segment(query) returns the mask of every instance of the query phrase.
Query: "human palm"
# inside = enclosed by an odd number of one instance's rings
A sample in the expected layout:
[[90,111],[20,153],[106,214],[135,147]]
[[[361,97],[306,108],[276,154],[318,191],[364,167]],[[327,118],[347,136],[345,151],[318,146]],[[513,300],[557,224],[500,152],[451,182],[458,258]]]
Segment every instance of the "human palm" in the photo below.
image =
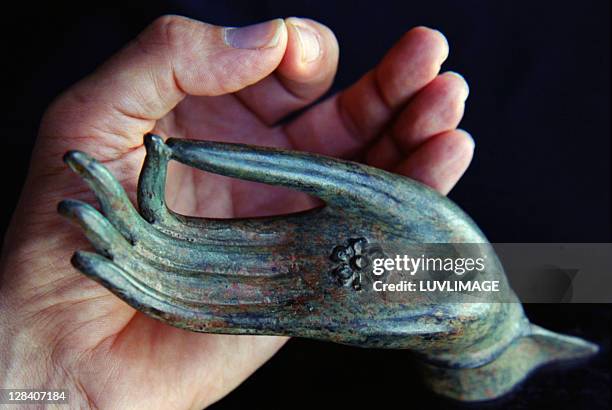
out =
[[[164,137],[202,139],[291,148],[360,161],[417,179],[445,193],[456,183],[471,161],[473,142],[467,133],[457,129],[468,90],[464,80],[454,73],[437,74],[449,50],[442,34],[421,27],[407,32],[375,68],[349,88],[313,106],[289,121],[282,120],[324,94],[334,78],[339,50],[331,30],[311,20],[290,18],[233,32],[174,16],[160,19],[101,68],[60,96],[44,116],[27,183],[5,244],[3,266],[2,308],[15,313],[3,323],[19,352],[14,358],[26,360],[32,369],[13,369],[9,361],[7,381],[19,382],[27,370],[40,377],[26,384],[49,388],[73,385],[73,400],[83,399],[98,407],[124,408],[128,407],[201,408],[223,397],[279,349],[287,338],[198,334],[176,329],[138,313],[100,286],[81,275],[68,264],[72,253],[86,244],[80,233],[55,214],[55,205],[64,197],[92,200],[87,188],[60,163],[61,154],[72,148],[88,152],[106,165],[134,199],[138,175],[144,159],[143,134],[152,131]],[[205,173],[171,162],[166,193],[169,207],[182,214],[216,217],[239,217],[285,213],[312,207],[316,200],[297,192]]]

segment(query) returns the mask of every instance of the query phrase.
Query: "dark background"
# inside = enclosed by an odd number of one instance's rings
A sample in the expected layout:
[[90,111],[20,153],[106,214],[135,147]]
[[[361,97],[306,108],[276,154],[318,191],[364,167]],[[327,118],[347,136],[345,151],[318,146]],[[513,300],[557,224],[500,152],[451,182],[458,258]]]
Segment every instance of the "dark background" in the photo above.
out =
[[[329,26],[337,35],[341,49],[340,66],[333,90],[344,88],[370,69],[402,33],[416,25],[426,25],[443,31],[450,42],[451,54],[443,68],[461,72],[470,84],[470,95],[462,128],[469,130],[476,140],[475,159],[468,172],[450,196],[475,219],[492,242],[612,242],[610,211],[610,1],[381,1],[182,1],[137,1],[115,6],[103,1],[104,7],[81,4],[70,8],[24,2],[14,10],[3,9],[2,42],[2,77],[5,94],[0,112],[0,165],[4,194],[0,216],[0,227],[3,233],[19,194],[42,112],[55,95],[92,70],[162,13],[182,14],[216,24],[238,26],[272,18],[296,15],[313,18]],[[404,352],[360,349],[303,340],[292,340],[278,355],[213,409],[254,408],[281,409],[303,406],[317,408],[388,408],[398,406],[410,408],[610,408],[610,346],[611,310],[609,305],[531,305],[525,305],[531,321],[553,330],[584,337],[601,345],[602,353],[582,363],[542,369],[511,394],[493,403],[464,406],[429,395],[406,362]]]

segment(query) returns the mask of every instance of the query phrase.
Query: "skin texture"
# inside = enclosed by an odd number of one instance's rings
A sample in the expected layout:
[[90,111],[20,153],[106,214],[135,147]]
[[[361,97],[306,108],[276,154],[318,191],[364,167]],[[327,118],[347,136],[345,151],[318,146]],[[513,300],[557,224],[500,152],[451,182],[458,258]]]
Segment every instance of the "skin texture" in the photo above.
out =
[[[202,408],[222,398],[265,362],[288,340],[280,337],[197,334],[170,327],[136,312],[101,286],[78,273],[69,263],[73,251],[86,243],[81,233],[56,214],[56,204],[65,197],[94,202],[87,186],[62,163],[62,155],[71,148],[91,153],[115,175],[134,201],[138,175],[144,159],[143,135],[149,131],[167,137],[215,140],[294,149],[356,160],[417,179],[446,194],[460,178],[471,160],[474,144],[469,134],[457,129],[469,89],[462,77],[452,73],[438,74],[448,52],[448,44],[440,32],[422,27],[410,29],[372,70],[346,90],[318,103],[290,122],[279,122],[283,117],[313,102],[327,90],[333,80],[338,60],[338,44],[330,29],[309,19],[277,19],[253,31],[258,37],[236,48],[226,29],[171,15],[159,19],[96,71],[58,97],[45,114],[24,190],[5,241],[1,268],[0,309],[0,387],[69,388],[73,407],[126,408]],[[317,203],[312,198],[286,189],[236,180],[191,169],[173,162],[170,167],[166,194],[169,207],[183,214],[213,217],[239,217],[278,214],[310,208]]]

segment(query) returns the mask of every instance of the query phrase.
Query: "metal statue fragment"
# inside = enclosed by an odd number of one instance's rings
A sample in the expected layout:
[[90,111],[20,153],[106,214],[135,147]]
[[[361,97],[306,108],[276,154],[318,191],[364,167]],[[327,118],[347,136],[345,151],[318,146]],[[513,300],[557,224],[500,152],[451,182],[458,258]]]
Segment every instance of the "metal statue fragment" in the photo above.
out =
[[[530,323],[514,293],[509,289],[502,265],[476,224],[449,199],[410,179],[356,163],[311,154],[226,143],[171,139],[165,143],[159,136],[145,136],[147,154],[138,185],[138,213],[121,186],[105,167],[83,152],[67,152],[65,162],[87,182],[99,201],[102,213],[82,201],[62,200],[58,211],[81,226],[97,253],[77,251],[72,260],[74,266],[141,312],[172,325],[197,332],[297,336],[373,348],[409,349],[419,359],[426,383],[437,393],[459,400],[476,401],[499,397],[513,388],[536,367],[553,361],[586,357],[598,351],[596,346],[580,339],[550,332]],[[168,161],[172,160],[216,174],[292,188],[321,198],[326,204],[316,209],[288,215],[241,219],[213,219],[182,216],[168,209],[164,197]],[[378,292],[373,290],[372,257],[403,254],[407,248],[424,244],[447,244],[461,256],[461,244],[480,244],[479,251],[490,261],[482,277],[499,281],[508,289],[503,295],[490,293],[490,299],[471,301],[454,292],[442,299],[409,292]],[[385,279],[402,279],[402,272],[387,272]]]

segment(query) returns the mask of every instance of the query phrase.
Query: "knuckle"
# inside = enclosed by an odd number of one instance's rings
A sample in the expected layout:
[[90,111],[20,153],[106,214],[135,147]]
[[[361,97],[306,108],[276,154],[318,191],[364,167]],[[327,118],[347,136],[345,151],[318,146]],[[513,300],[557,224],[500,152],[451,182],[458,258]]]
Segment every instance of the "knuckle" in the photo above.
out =
[[141,49],[148,53],[155,52],[162,50],[166,52],[172,52],[184,46],[189,24],[188,19],[180,16],[172,15],[164,15],[154,20],[142,34],[137,38],[137,42]]
[[84,112],[86,112],[95,102],[89,94],[81,91],[79,85],[77,84],[54,99],[44,112],[40,122],[39,133],[43,135],[57,136],[62,135],[70,135],[74,124],[79,124]]

